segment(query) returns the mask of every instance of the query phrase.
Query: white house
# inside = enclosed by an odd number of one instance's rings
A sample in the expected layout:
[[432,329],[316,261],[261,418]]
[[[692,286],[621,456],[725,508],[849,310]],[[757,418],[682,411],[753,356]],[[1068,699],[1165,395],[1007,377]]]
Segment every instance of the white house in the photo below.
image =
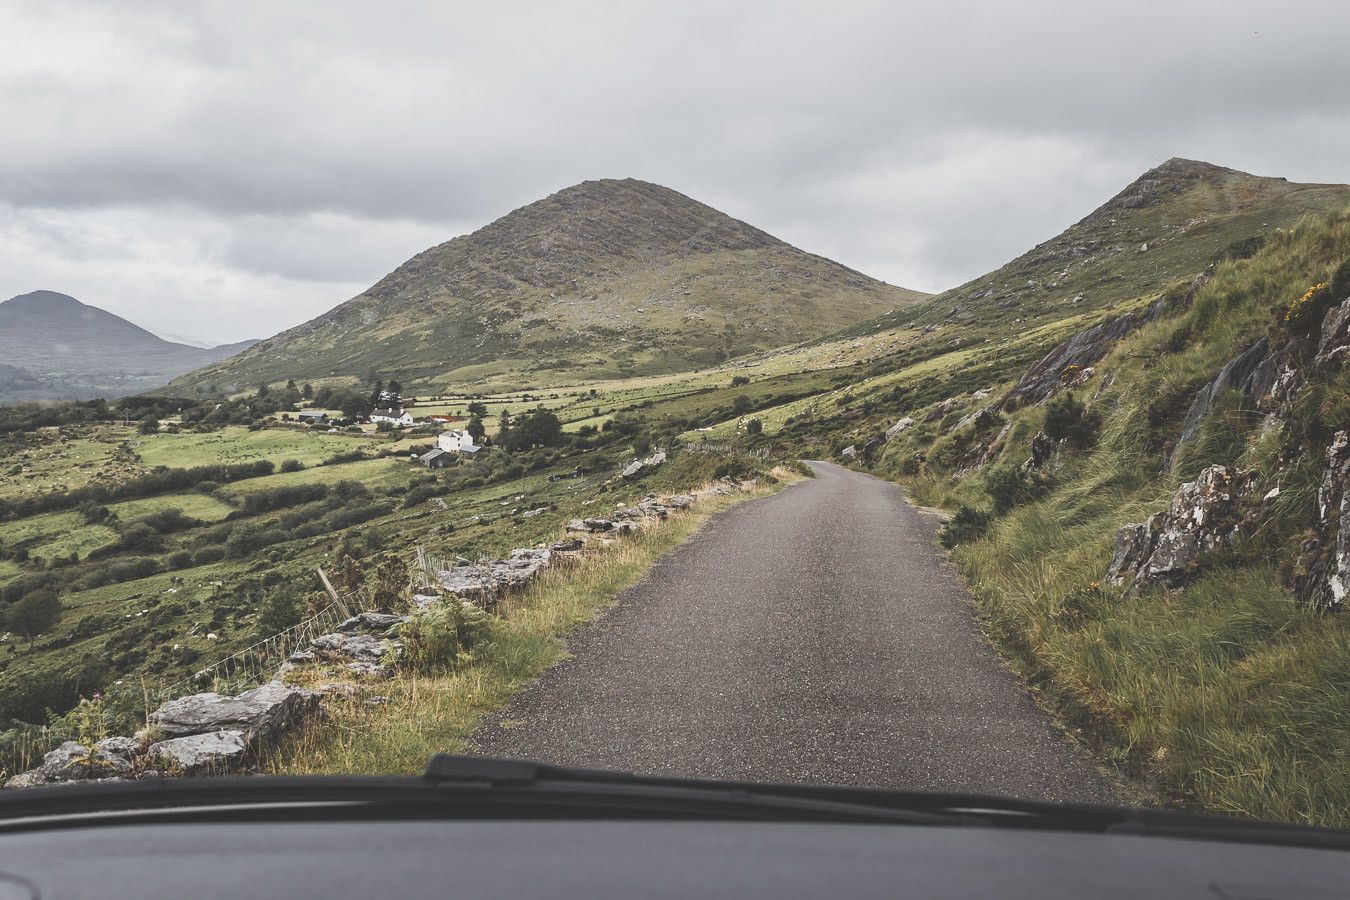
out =
[[374,409],[369,417],[370,421],[375,424],[386,422],[399,427],[411,427],[415,421],[411,413],[398,409]]
[[438,438],[438,448],[447,452],[459,453],[463,456],[470,457],[474,456],[481,448],[474,444],[472,437],[468,432],[460,429],[455,429],[441,433]]

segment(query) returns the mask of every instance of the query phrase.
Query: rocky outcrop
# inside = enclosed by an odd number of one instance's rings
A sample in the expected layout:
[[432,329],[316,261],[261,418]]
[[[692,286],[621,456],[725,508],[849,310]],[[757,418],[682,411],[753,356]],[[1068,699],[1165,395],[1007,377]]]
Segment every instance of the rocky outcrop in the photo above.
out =
[[625,466],[622,471],[622,477],[626,479],[637,477],[646,470],[657,468],[666,461],[667,455],[665,450],[657,450],[646,458],[634,461]]
[[1106,577],[1108,583],[1134,592],[1152,585],[1180,587],[1202,555],[1231,545],[1241,531],[1241,503],[1249,484],[1249,476],[1229,466],[1211,466],[1200,473],[1195,481],[1183,484],[1176,493],[1168,509],[1152,516],[1144,522],[1125,526],[1115,536],[1112,559]]
[[6,788],[28,787],[59,782],[120,779],[132,771],[132,764],[126,757],[95,745],[94,750],[74,741],[67,741],[45,755],[42,764],[36,768],[10,778],[5,784]]
[[1064,387],[1064,381],[1075,377],[1084,369],[1093,365],[1105,357],[1117,342],[1145,323],[1161,314],[1164,301],[1160,300],[1148,310],[1141,313],[1124,315],[1079,332],[1052,350],[1035,365],[1027,371],[1004,399],[1004,404],[1030,405],[1043,403]]
[[250,753],[250,743],[245,732],[238,730],[220,730],[159,741],[149,747],[147,754],[150,761],[171,774],[189,776],[219,773],[241,768]]
[[1043,470],[1060,445],[1043,431],[1037,431],[1030,442],[1028,459],[1021,465],[1024,471]]
[[351,674],[359,676],[376,676],[385,675],[401,656],[403,649],[402,645],[383,636],[365,633],[347,633],[338,632],[315,637],[309,648],[291,655],[289,662],[302,663],[317,661],[337,662],[343,665]]
[[914,425],[914,419],[908,415],[899,420],[885,432],[885,440],[889,441]]
[[1257,397],[1269,387],[1267,383],[1271,376],[1270,368],[1262,366],[1268,355],[1269,343],[1267,337],[1261,339],[1228,362],[1214,380],[1199,390],[1193,400],[1183,421],[1181,432],[1171,458],[1169,465],[1175,462],[1179,450],[1194,437],[1203,421],[1211,411],[1217,397],[1223,392],[1229,390],[1241,390],[1246,405],[1253,406]]
[[1341,365],[1350,355],[1350,297],[1328,311],[1322,321],[1320,337],[1314,364],[1318,366]]
[[279,681],[272,681],[234,697],[211,692],[192,695],[167,702],[147,717],[150,726],[171,737],[194,735],[223,730],[241,731],[251,743],[270,739],[292,727],[317,710],[318,700],[313,692]]
[[1336,434],[1326,454],[1326,463],[1318,493],[1318,523],[1315,536],[1304,543],[1298,560],[1294,582],[1295,594],[1300,601],[1313,607],[1335,611],[1343,609],[1350,590],[1350,432],[1342,431]]
[[[509,559],[492,560],[481,564],[461,564],[435,574],[443,589],[464,599],[490,605],[501,592],[523,586],[551,563],[552,553],[549,549],[515,549]],[[599,527],[599,520],[586,520],[596,522],[596,530],[607,530]],[[615,527],[611,521],[610,528]]]
[[929,423],[940,420],[944,418],[961,407],[963,401],[959,398],[952,397],[943,401],[933,408],[924,418],[924,423]]
[[992,426],[1000,421],[998,413],[991,407],[982,407],[960,419],[948,429],[948,433],[953,433],[968,428],[978,431]]

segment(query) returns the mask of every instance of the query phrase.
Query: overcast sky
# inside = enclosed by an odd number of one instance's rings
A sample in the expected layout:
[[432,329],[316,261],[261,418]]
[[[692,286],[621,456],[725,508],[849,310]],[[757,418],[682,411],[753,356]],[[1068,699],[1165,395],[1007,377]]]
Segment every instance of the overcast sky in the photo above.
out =
[[1246,0],[1110,3],[1072,2],[669,2],[252,2],[0,0],[0,298],[41,288],[69,293],[166,335],[212,343],[268,336],[352,297],[412,254],[570,184],[598,177],[637,177],[668,185],[807,249],[898,284],[936,292],[983,273],[1078,220],[1146,169],[1174,155],[1301,181],[1350,181],[1350,2]]

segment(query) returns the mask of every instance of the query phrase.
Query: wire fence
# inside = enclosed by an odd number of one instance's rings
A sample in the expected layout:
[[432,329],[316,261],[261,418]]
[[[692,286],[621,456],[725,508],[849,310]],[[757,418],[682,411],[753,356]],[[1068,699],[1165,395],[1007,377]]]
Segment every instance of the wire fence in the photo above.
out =
[[469,562],[459,559],[452,561],[430,554],[420,545],[417,550],[412,569],[415,581],[420,577],[420,582],[413,585],[415,591],[423,585],[435,588],[439,593],[445,589],[438,573],[467,566],[473,569],[482,588],[481,592],[465,599],[489,611],[494,610],[500,597],[499,586],[490,560],[482,560],[478,562]]
[[278,666],[296,650],[307,646],[316,638],[331,631],[338,624],[360,611],[360,603],[353,603],[354,597],[335,592],[320,569],[319,575],[329,594],[330,602],[311,616],[288,628],[260,640],[179,681],[163,686],[159,692],[160,702],[209,688],[221,692],[230,692],[244,686],[258,684],[270,679]]
[[753,449],[741,447],[729,442],[701,442],[683,444],[683,451],[697,453],[715,453],[725,455],[738,455],[751,457],[763,461],[767,460],[771,454],[772,448],[766,446]]

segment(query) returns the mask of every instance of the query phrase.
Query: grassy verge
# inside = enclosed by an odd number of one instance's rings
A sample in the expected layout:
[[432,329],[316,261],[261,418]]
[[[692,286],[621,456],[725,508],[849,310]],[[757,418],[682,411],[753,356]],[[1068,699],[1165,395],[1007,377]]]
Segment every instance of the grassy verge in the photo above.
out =
[[526,590],[506,602],[492,624],[491,635],[468,663],[442,674],[405,671],[370,688],[389,700],[377,706],[368,705],[369,693],[327,700],[328,722],[306,730],[263,762],[263,771],[291,774],[406,774],[420,771],[431,754],[461,750],[483,716],[503,706],[515,692],[567,656],[562,637],[613,603],[620,592],[637,583],[656,560],[685,541],[716,513],[742,500],[768,493],[770,488],[736,495],[705,497],[695,508],[598,551],[596,555],[548,570]]

